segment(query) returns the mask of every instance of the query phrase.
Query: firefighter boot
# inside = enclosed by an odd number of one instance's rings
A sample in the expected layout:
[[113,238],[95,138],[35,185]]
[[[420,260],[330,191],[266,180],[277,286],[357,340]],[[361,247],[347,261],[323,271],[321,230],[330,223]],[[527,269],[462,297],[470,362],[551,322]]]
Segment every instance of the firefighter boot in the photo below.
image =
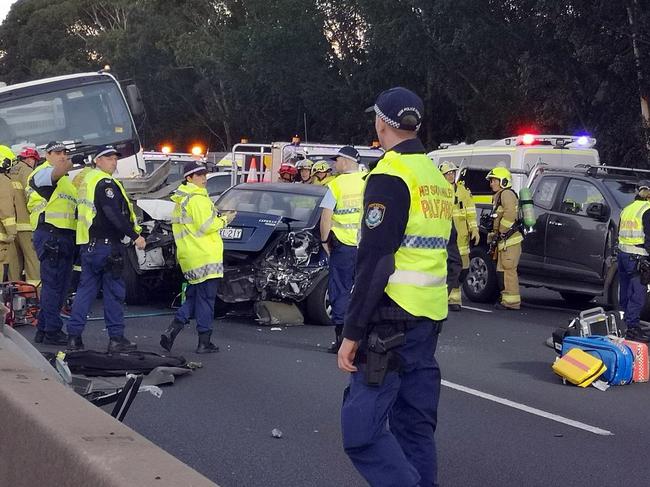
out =
[[133,351],[137,349],[137,344],[129,340],[123,336],[116,336],[114,337],[110,337],[108,345],[108,353],[111,354],[111,353]]
[[167,329],[161,334],[160,343],[161,347],[167,351],[171,351],[174,342],[176,337],[181,331],[185,324],[175,318],[171,323]]
[[213,344],[211,340],[212,331],[205,332],[199,333],[199,339],[198,346],[196,350],[196,354],[214,353],[219,351],[219,347]]

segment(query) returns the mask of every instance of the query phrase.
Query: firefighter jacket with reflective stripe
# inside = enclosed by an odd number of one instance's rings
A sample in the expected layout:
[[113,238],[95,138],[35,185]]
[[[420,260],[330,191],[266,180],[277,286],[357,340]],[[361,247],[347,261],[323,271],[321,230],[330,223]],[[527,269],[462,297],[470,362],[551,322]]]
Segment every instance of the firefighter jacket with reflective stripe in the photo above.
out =
[[117,186],[127,204],[130,220],[133,225],[133,229],[136,234],[140,234],[141,228],[138,224],[132,205],[120,181],[114,178],[109,174],[99,169],[94,168],[87,172],[79,188],[78,199],[78,221],[76,231],[76,243],[79,245],[90,243],[90,229],[97,214],[97,209],[95,203],[95,191],[98,184],[101,180],[111,179]]
[[40,215],[44,212],[44,221],[60,229],[76,230],[76,210],[77,192],[70,179],[67,175],[62,176],[58,181],[54,182],[54,190],[49,199],[44,198],[31,186],[35,174],[46,168],[51,168],[52,166],[49,161],[45,161],[32,172],[28,179],[28,184],[25,190],[27,198],[27,207],[30,213],[30,222],[33,230],[35,230],[39,222]]
[[332,229],[338,241],[349,246],[357,246],[363,200],[364,176],[368,173],[362,172],[354,172],[339,175],[327,185],[331,191],[336,201],[336,205],[333,211],[332,220]]
[[186,280],[191,284],[197,284],[209,279],[223,277],[223,243],[219,232],[226,224],[225,219],[221,217],[209,197],[206,189],[198,187],[192,183],[181,184],[171,197],[175,204],[172,216],[172,228],[177,250],[177,257],[182,271]]
[[29,176],[32,173],[33,169],[25,163],[21,161],[12,167],[10,174],[14,191],[16,215],[16,221],[17,231],[32,231],[32,227],[30,221],[30,215],[27,206],[27,198],[25,192]]
[[312,184],[318,186],[323,186],[327,185],[333,181],[337,177],[332,175],[329,175],[322,179],[324,180],[319,180],[318,178],[314,176],[312,180]]
[[[516,223],[518,219],[518,198],[514,190],[508,188],[498,191],[493,197],[493,206],[496,216],[494,222],[494,231],[503,234],[509,231]],[[498,244],[498,249],[503,250],[508,247],[513,245],[520,244],[523,240],[523,236],[518,230],[505,240],[500,240]]]
[[478,226],[475,205],[470,191],[460,182],[455,184],[455,198],[453,215],[454,223],[458,235],[457,240],[458,248],[461,255],[469,255],[469,244],[470,235],[473,230],[477,230]]
[[453,187],[449,184],[428,157],[423,154],[402,154],[389,150],[370,173],[368,177],[380,174],[384,174],[398,177],[404,181],[410,193],[410,204],[408,220],[404,236],[400,247],[395,254],[395,271],[390,277],[385,290],[386,294],[403,309],[412,315],[437,320],[445,319],[447,315],[447,246],[451,231],[454,197]]
[[642,200],[635,200],[622,210],[620,218],[618,245],[619,249],[623,252],[640,255],[647,256],[648,253],[643,246],[645,242],[645,234],[642,221],[643,215],[650,207],[650,202]]
[[0,173],[0,242],[7,243],[14,240],[17,233],[16,218],[16,213],[14,203],[14,192],[12,182],[7,173]]

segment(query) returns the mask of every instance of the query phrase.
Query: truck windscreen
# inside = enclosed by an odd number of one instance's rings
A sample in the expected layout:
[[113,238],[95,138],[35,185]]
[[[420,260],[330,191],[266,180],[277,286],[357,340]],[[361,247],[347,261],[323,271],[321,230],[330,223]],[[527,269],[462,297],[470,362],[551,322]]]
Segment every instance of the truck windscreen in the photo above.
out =
[[[134,139],[135,132],[127,105],[117,85],[111,82],[99,82],[56,91],[50,91],[23,97],[14,98],[0,103],[0,143],[7,145],[33,144],[41,146],[53,140],[96,145],[113,144]],[[43,85],[43,91],[47,91],[48,85]]]

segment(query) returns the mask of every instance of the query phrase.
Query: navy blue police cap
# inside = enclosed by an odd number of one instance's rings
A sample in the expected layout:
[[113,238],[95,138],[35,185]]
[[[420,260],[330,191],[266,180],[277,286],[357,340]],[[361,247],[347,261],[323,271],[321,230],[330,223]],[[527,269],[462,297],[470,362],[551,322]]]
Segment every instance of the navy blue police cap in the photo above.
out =
[[403,87],[395,87],[381,93],[378,97],[374,105],[365,110],[369,113],[374,111],[377,116],[390,126],[397,129],[412,131],[416,131],[420,129],[424,111],[424,106],[423,102],[419,96],[413,92]]
[[343,157],[351,160],[358,163],[360,159],[360,155],[357,149],[351,146],[344,146],[339,149],[337,154],[328,159],[335,161],[339,157]]
[[52,152],[68,151],[67,147],[61,142],[55,141],[51,141],[46,145],[45,150],[47,153]]
[[189,161],[184,164],[184,172],[183,177],[185,178],[194,174],[203,174],[207,173],[207,168],[203,164],[198,161]]
[[114,155],[121,157],[122,154],[118,151],[111,145],[103,145],[101,146],[97,146],[95,150],[95,154],[93,158],[95,160],[100,157]]

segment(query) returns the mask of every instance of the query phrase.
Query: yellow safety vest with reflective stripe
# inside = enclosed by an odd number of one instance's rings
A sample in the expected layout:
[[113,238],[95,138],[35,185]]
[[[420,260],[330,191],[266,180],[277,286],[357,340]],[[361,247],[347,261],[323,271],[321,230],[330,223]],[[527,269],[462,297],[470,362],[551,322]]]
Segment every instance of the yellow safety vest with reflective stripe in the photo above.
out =
[[398,177],[406,183],[410,194],[409,218],[401,245],[395,255],[395,271],[390,277],[385,290],[386,294],[402,308],[414,316],[426,317],[435,320],[441,320],[447,317],[447,245],[451,231],[454,197],[453,188],[425,154],[401,154],[389,150],[369,174],[369,178],[379,174],[384,174]]
[[110,179],[117,185],[128,207],[130,220],[133,225],[134,230],[138,235],[141,231],[141,227],[138,224],[132,205],[121,183],[109,174],[99,169],[94,168],[87,172],[79,188],[78,209],[78,221],[76,231],[76,243],[80,245],[89,243],[90,239],[89,232],[97,212],[95,204],[95,191],[98,183],[103,180]]
[[226,220],[220,216],[216,208],[210,199],[205,188],[201,188],[192,183],[181,184],[171,198],[175,205],[172,215],[172,228],[177,250],[177,257],[182,271],[186,280],[191,284],[197,284],[209,279],[223,277],[223,243],[219,232],[226,224]]
[[36,174],[44,169],[53,167],[49,161],[45,161],[30,174],[25,191],[27,198],[27,207],[30,213],[30,221],[33,231],[37,227],[41,213],[44,213],[44,221],[58,228],[63,229],[76,230],[76,213],[77,191],[67,175],[62,176],[58,181],[54,182],[55,188],[51,196],[48,200],[43,197],[29,185]]
[[463,183],[460,182],[455,185],[456,189],[455,194],[455,201],[453,213],[454,224],[457,231],[457,246],[461,255],[468,255],[470,250],[469,243],[469,238],[471,231],[478,228],[476,212],[476,208],[472,198],[471,192],[465,187]]
[[365,183],[363,179],[367,173],[363,172],[354,172],[339,175],[327,185],[331,191],[336,201],[336,205],[333,210],[332,221],[332,230],[339,242],[346,245],[353,246],[357,246],[358,242],[358,232],[360,225],[360,221],[363,204],[363,191]]
[[[511,190],[518,202],[517,194],[510,187],[497,192],[493,197],[493,206],[497,205],[495,209],[496,216],[495,221],[494,230],[502,234],[508,232],[516,222],[519,213],[518,210],[518,203],[515,203],[515,208],[505,208],[502,199],[502,192]],[[517,231],[505,240],[499,240],[497,248],[500,250],[504,250],[508,247],[513,245],[520,244],[523,240],[523,236],[521,232]],[[515,215],[513,220],[505,217],[505,213],[513,214]]]
[[642,219],[644,212],[650,209],[650,202],[639,200],[635,200],[621,211],[618,238],[618,248],[623,252],[646,256],[648,255],[647,251],[641,246],[645,243],[645,236]]

